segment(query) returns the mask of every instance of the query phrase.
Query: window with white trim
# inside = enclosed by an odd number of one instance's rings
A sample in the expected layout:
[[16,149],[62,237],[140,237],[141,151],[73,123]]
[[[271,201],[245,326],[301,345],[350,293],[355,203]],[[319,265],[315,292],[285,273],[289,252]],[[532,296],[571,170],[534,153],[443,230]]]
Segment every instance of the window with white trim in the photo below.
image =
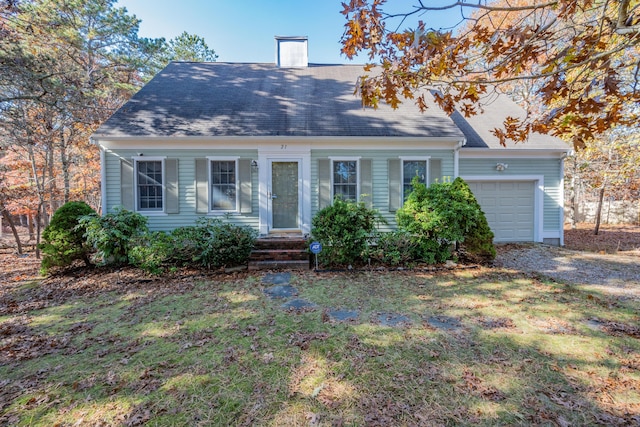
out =
[[210,182],[210,210],[213,212],[233,212],[238,210],[238,171],[237,158],[230,159],[226,158],[209,158]]
[[163,180],[164,170],[164,159],[156,158],[151,159],[136,159],[135,164],[136,174],[135,172],[136,182],[136,211],[164,212],[164,184]]
[[406,158],[402,160],[402,177],[403,201],[406,201],[413,188],[412,187],[412,180],[417,176],[420,183],[427,184],[428,164],[428,159],[408,159]]
[[358,176],[358,159],[332,159],[332,172],[331,176],[332,182],[332,193],[334,199],[337,196],[342,197],[343,200],[358,201],[358,185],[359,181]]

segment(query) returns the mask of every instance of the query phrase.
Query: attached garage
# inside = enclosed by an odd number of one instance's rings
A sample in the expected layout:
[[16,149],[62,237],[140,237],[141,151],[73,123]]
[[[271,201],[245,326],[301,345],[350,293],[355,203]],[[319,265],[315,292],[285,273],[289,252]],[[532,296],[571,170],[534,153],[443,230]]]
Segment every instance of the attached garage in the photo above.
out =
[[538,214],[536,195],[537,181],[533,180],[507,180],[489,180],[485,181],[472,181],[468,183],[485,214],[488,222],[495,236],[494,241],[499,242],[527,242],[538,241],[536,222]]
[[526,121],[527,113],[511,100],[498,96],[495,102],[490,102],[483,106],[483,113],[469,117],[455,113],[450,116],[466,136],[466,142],[459,152],[458,175],[468,183],[486,214],[490,226],[494,232],[496,242],[538,242],[553,245],[563,245],[564,199],[564,159],[571,150],[568,144],[558,138],[533,132],[528,137],[526,141],[516,142],[508,140],[502,142],[496,136],[496,129],[503,129],[505,118],[516,117]]

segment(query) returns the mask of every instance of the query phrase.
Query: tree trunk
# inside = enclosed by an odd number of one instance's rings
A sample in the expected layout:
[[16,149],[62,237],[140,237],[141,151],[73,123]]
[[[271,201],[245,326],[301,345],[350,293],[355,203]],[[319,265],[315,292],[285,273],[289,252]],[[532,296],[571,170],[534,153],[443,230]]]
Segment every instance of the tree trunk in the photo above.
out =
[[30,211],[27,215],[28,228],[29,234],[29,240],[31,240],[35,239],[34,221],[34,217],[32,213]]
[[35,255],[36,259],[40,259],[40,252],[41,230],[41,217],[42,207],[40,207],[37,214],[36,215],[36,230],[37,228],[36,238]]
[[602,209],[605,190],[605,185],[603,182],[603,184],[599,191],[599,195],[597,208],[596,213],[596,222],[594,231],[594,235],[598,235],[601,221],[601,215]]
[[70,182],[69,159],[66,150],[66,142],[64,132],[64,127],[62,127],[60,131],[60,157],[64,188],[63,193],[63,204],[69,202],[70,196]]
[[17,251],[19,255],[23,254],[22,246],[19,235],[11,217],[9,213],[6,209],[3,202],[0,199],[0,216],[3,216],[11,229],[15,239],[17,246]]
[[47,177],[42,182],[48,182],[48,197],[49,199],[48,208],[45,204],[43,211],[43,217],[45,225],[48,225],[51,218],[57,207],[57,192],[54,168],[54,144],[52,143],[48,145],[47,156],[47,162],[46,169]]

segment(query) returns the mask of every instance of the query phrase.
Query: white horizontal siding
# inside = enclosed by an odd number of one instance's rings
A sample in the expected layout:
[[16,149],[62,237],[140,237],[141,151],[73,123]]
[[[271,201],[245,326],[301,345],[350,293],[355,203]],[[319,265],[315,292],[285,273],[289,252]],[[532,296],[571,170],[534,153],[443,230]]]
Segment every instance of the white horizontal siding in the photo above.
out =
[[382,216],[389,224],[380,228],[384,231],[389,231],[397,227],[395,216],[396,212],[389,212],[388,159],[397,159],[404,156],[425,157],[441,159],[442,163],[442,176],[453,179],[454,171],[454,159],[453,150],[405,150],[344,150],[311,150],[311,172],[312,194],[311,200],[312,216],[318,212],[318,159],[332,157],[336,158],[343,157],[358,157],[372,160],[372,182],[373,208],[378,210]]

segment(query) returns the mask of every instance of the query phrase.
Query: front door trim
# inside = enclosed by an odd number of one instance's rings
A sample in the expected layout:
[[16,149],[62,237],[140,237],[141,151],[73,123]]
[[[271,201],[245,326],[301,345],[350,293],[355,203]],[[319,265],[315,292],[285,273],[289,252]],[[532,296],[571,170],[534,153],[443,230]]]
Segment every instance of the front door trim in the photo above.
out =
[[[302,201],[301,192],[299,189],[301,182],[300,176],[301,174],[301,159],[284,159],[268,158],[268,172],[269,172],[267,200],[269,215],[268,222],[269,220],[269,231],[294,231],[300,229],[301,211]],[[277,197],[276,191],[273,187],[273,167],[274,163],[295,163],[297,166],[297,181],[298,191],[297,200],[296,227],[290,228],[275,227],[274,221],[274,197]]]
[[297,161],[299,173],[298,178],[299,204],[299,224],[300,232],[304,235],[309,234],[311,229],[311,159],[310,148],[279,144],[273,145],[266,145],[259,147],[258,154],[259,202],[259,235],[268,235],[272,230],[270,193],[271,189],[271,171],[272,163],[280,161],[287,162]]

